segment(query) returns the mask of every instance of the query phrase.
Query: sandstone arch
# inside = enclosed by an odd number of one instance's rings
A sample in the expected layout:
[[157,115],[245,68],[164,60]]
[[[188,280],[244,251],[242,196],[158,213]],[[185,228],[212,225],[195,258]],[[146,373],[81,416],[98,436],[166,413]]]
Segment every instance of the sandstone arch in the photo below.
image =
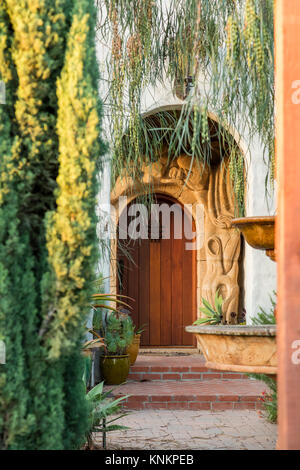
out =
[[[167,156],[167,152],[161,154],[159,159],[150,165],[145,164],[142,170],[142,178],[138,181],[127,177],[119,178],[111,194],[111,202],[116,210],[116,214],[120,214],[123,208],[119,200],[120,196],[126,196],[128,204],[138,196],[146,193],[145,186],[150,184],[152,192],[168,195],[182,204],[189,204],[195,221],[198,236],[197,259],[197,308],[198,314],[204,297],[213,304],[216,291],[219,290],[224,299],[224,318],[228,322],[235,322],[237,317],[232,318],[231,313],[238,314],[241,291],[239,283],[241,240],[240,233],[231,227],[231,220],[235,215],[235,205],[231,182],[226,163],[218,162],[209,167],[194,161],[191,169],[191,157],[183,153],[170,162]],[[116,291],[116,241],[112,242],[112,279],[111,286],[112,290]],[[115,226],[117,226],[118,220],[116,215]],[[199,211],[196,207],[204,209]]]

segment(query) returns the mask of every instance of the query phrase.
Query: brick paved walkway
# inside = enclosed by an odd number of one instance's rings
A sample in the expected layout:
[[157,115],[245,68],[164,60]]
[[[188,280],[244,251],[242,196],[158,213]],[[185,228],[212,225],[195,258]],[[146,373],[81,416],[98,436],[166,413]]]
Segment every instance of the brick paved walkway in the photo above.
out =
[[205,366],[205,360],[203,356],[198,353],[193,355],[181,356],[162,356],[140,355],[136,361],[135,365],[131,366],[130,372],[128,377],[128,381],[162,381],[160,380],[168,381],[181,380],[179,381],[196,380],[223,379],[248,379],[245,374],[224,371],[220,371],[209,369]]
[[[129,426],[129,430],[109,433],[107,437],[107,448],[115,450],[138,450],[142,449],[165,450],[189,450],[271,450],[276,448],[276,434],[277,426],[269,423],[258,415],[257,411],[241,410],[214,412],[209,411],[167,410],[143,410],[131,412],[117,423]],[[101,437],[99,437],[99,445],[101,442]]]
[[122,404],[126,408],[132,410],[153,409],[186,410],[215,410],[219,411],[240,409],[241,410],[249,409],[250,410],[259,409],[261,404],[259,400],[261,393],[267,389],[266,385],[255,380],[251,380],[244,374],[212,370],[208,369],[205,365],[205,359],[200,353],[184,356],[140,355],[135,364],[131,368],[127,383],[116,387],[106,387],[112,389],[114,397],[120,397],[127,394],[131,396]]
[[107,389],[113,390],[113,395],[117,398],[128,394],[130,397],[125,401],[123,406],[131,410],[152,409],[169,409],[214,410],[247,409],[260,409],[259,396],[267,389],[264,383],[256,380],[225,380],[221,380],[188,381],[184,382],[180,381],[142,382],[130,382],[121,386],[111,387],[107,386]]

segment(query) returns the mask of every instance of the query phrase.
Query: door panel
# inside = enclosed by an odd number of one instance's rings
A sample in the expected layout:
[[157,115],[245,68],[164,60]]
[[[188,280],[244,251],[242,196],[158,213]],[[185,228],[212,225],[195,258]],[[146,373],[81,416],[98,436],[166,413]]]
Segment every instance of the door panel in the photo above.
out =
[[150,316],[150,322],[149,326],[150,332],[150,344],[154,346],[160,346],[160,331],[161,333],[160,316],[161,313],[160,308],[161,307],[160,296],[161,285],[160,270],[161,265],[160,258],[160,242],[150,242]]
[[[183,262],[183,240],[177,239],[172,238],[171,242],[172,246],[172,268],[171,279],[172,305],[172,341],[173,345],[183,345],[182,340],[183,310],[183,295],[182,288],[183,280],[182,276]],[[191,295],[188,291],[185,295]],[[173,224],[170,225],[173,227]]]
[[[126,301],[132,306],[131,314],[134,324],[139,327],[146,324],[147,326],[141,337],[141,346],[195,346],[194,336],[185,332],[184,327],[193,323],[196,318],[196,251],[186,250],[184,234],[181,239],[174,238],[174,214],[171,212],[170,225],[170,239],[161,238],[157,240],[118,240],[122,247],[118,249],[119,275],[118,292],[134,299]],[[160,203],[172,205],[177,201],[157,195],[156,203]],[[183,223],[186,216],[182,208],[175,217],[181,217]],[[163,229],[160,233],[164,233]]]
[[172,297],[171,295],[172,289],[167,287],[169,282],[170,282],[172,269],[172,253],[170,240],[162,239],[160,243],[161,247],[161,283],[162,287],[160,291],[161,305],[160,321],[161,323],[161,346],[165,346],[172,345]]
[[[137,303],[138,301],[138,311],[136,315],[137,320],[135,324],[139,326],[146,325],[150,324],[150,262],[150,244],[149,240],[143,240],[139,248],[140,260],[138,277],[139,293]],[[149,326],[143,331],[142,340],[145,344],[150,344],[150,331]]]

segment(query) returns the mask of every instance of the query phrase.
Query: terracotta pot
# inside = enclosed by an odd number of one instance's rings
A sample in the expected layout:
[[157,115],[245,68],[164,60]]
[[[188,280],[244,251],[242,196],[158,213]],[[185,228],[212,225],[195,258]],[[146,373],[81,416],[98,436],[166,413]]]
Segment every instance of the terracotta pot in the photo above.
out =
[[133,365],[136,361],[139,351],[141,334],[136,334],[133,339],[132,343],[128,346],[127,351],[128,355],[129,353],[130,365]]
[[130,362],[129,361],[129,354],[119,356],[100,356],[100,364],[101,370],[105,383],[111,385],[117,385],[121,384],[125,382],[129,373]]
[[265,374],[272,375],[277,373],[276,325],[251,326],[243,325],[227,325],[209,326],[187,326],[185,330],[195,334],[200,344],[201,349],[206,359],[206,366],[213,369],[240,372]]

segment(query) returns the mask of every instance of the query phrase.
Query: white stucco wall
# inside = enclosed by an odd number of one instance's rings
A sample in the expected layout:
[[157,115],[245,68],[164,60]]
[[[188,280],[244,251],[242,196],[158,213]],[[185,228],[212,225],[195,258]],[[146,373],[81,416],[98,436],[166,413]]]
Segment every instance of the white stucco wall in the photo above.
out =
[[[271,305],[269,297],[277,289],[276,285],[277,281],[276,276],[276,263],[270,260],[263,251],[256,250],[245,243],[245,253],[244,264],[245,276],[244,280],[245,286],[245,305],[247,313],[247,321],[250,322],[251,317],[256,315],[260,306],[268,311]],[[276,212],[276,191],[274,191],[273,197],[267,197],[265,189],[265,180],[267,169],[262,157],[262,149],[259,144],[258,140],[250,142],[249,149],[246,154],[247,158],[248,169],[247,180],[248,178],[246,216],[255,216],[274,215]]]
[[[109,152],[102,157],[102,170],[98,175],[100,183],[99,192],[97,198],[97,214],[101,222],[97,228],[98,237],[100,237],[99,246],[101,254],[101,257],[97,267],[97,274],[101,274],[104,278],[104,288],[105,292],[109,292],[110,288],[110,260],[110,203],[111,181],[111,172],[110,155]],[[103,102],[105,102],[105,98],[108,92],[107,72],[107,68],[105,63],[109,48],[104,42],[100,34],[96,34],[96,53],[99,66],[100,79],[99,84],[99,94]],[[107,109],[104,105],[102,127],[103,133],[102,138],[107,142],[109,142],[109,121],[107,118]],[[103,225],[107,225],[107,229],[103,234]]]
[[110,280],[109,282],[110,272],[110,234],[111,230],[110,223],[110,203],[111,183],[110,185],[111,177],[111,168],[109,156],[106,156],[103,163],[102,171],[99,175],[100,185],[100,189],[97,200],[98,205],[97,210],[99,221],[97,233],[99,238],[99,247],[101,256],[97,268],[97,274],[101,274],[104,279],[104,287],[105,292],[109,292]]

